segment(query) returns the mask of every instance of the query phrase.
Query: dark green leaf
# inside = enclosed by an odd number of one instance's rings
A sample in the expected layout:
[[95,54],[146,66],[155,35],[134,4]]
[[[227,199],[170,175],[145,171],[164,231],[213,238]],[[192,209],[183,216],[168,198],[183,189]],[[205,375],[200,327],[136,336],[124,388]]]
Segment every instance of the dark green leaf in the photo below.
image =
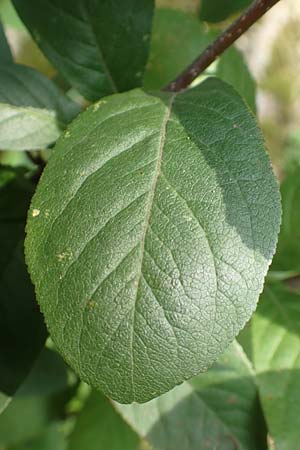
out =
[[4,412],[0,417],[0,444],[1,448],[20,443],[39,435],[46,426],[49,420],[49,401],[44,397],[20,397],[16,396]]
[[212,22],[217,22],[221,21],[225,19],[232,14],[237,12],[250,5],[253,0],[201,0],[200,19],[205,21]]
[[288,272],[295,275],[300,274],[300,207],[300,168],[297,168],[294,173],[290,174],[281,187],[282,203],[283,211],[282,224],[279,238],[277,250],[271,270],[275,272]]
[[109,0],[105,1],[89,0],[70,2],[70,0],[12,0],[20,16],[45,54],[67,80],[83,94],[88,99],[95,100],[104,95],[119,91],[124,91],[140,85],[148,55],[154,0]]
[[265,275],[275,250],[280,219],[280,202],[278,188],[265,152],[263,140],[253,116],[238,95],[231,87],[217,79],[210,79],[195,88],[180,94],[160,93],[155,96],[137,90],[109,97],[97,103],[76,119],[59,142],[47,166],[32,203],[28,220],[27,259],[40,303],[55,344],[73,368],[85,381],[121,402],[143,402],[162,394],[183,381],[207,369],[227,347],[252,314],[262,288]]
[[1,403],[13,395],[27,375],[43,346],[46,335],[46,331],[35,300],[34,291],[25,266],[23,252],[24,229],[26,213],[33,190],[32,186],[25,178],[21,171],[18,172],[11,168],[0,167],[0,237],[1,243],[0,266],[0,286],[1,290],[0,313],[0,383]]
[[59,121],[66,124],[73,120],[79,112],[79,106],[66,97],[56,86],[53,82],[37,71],[35,69],[17,64],[7,64],[0,67],[0,103],[9,104],[20,107],[29,107],[45,109],[55,111]]
[[126,424],[115,410],[109,400],[99,393],[94,392],[88,399],[86,404],[80,414],[70,438],[70,443],[69,450],[95,450],[99,448],[114,450],[138,450],[140,440],[134,431]]
[[[217,34],[212,32],[208,33],[206,28],[195,18],[182,12],[174,10],[162,10],[156,10],[153,30],[150,56],[148,65],[144,80],[145,87],[150,90],[159,89],[166,85],[171,81],[186,67],[213,41]],[[222,55],[222,56],[208,71],[210,75],[215,75],[233,86],[246,101],[252,110],[255,111],[255,96],[256,94],[255,83],[244,61],[242,54],[236,48],[232,48]]]
[[27,107],[19,107],[8,104],[0,103],[0,150],[28,150],[41,149],[45,148],[56,141],[60,135],[61,131],[54,112],[49,110]]
[[39,356],[30,373],[18,391],[18,395],[48,395],[55,394],[68,388],[68,379],[67,366],[59,355],[54,351],[45,348]]
[[143,405],[120,405],[115,403],[116,408],[139,435],[149,441],[155,450],[206,450],[216,449],[221,450],[235,449],[246,450],[267,450],[266,438],[261,411],[259,407],[256,387],[251,366],[240,346],[235,342],[209,371],[176,388],[172,391]]
[[[61,429],[63,427],[58,423],[54,423],[47,427],[42,433],[35,437],[23,443],[11,446],[8,450],[67,450],[67,444],[66,439]],[[110,450],[109,448],[104,450]]]
[[300,374],[300,359],[299,355],[300,343],[300,296],[290,292],[281,284],[275,284],[266,287],[259,303],[259,307],[251,322],[252,350],[252,356],[256,371],[262,405],[271,437],[274,441],[277,450],[293,450],[299,448],[299,440],[300,418],[299,414],[300,394],[299,386]]
[[0,59],[2,66],[3,64],[12,63],[13,61],[13,57],[8,43],[6,38],[4,30],[0,19]]

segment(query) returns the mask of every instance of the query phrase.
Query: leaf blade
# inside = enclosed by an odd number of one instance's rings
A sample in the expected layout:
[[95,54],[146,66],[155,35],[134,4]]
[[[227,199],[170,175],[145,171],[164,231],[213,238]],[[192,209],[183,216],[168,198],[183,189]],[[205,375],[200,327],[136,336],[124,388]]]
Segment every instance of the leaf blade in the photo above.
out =
[[[146,401],[168,390],[185,379],[207,369],[232,340],[253,312],[275,247],[280,219],[280,209],[278,189],[253,118],[238,95],[228,85],[212,78],[191,91],[176,95],[161,92],[157,97],[137,90],[100,101],[74,122],[59,143],[50,160],[30,210],[26,248],[28,263],[52,337],[65,358],[84,380],[121,402]],[[58,180],[57,175],[71,155],[72,164],[68,168],[68,176]],[[84,146],[86,167],[82,168],[82,157],[75,149]],[[247,150],[241,163],[240,146]],[[40,272],[47,262],[47,274]],[[256,208],[261,202],[265,208]]]

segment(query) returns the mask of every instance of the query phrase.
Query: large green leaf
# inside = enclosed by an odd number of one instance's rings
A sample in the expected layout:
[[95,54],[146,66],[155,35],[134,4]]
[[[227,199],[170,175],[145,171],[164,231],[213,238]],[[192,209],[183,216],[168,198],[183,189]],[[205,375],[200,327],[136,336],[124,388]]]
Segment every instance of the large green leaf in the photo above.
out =
[[281,284],[274,284],[266,287],[261,299],[258,310],[251,322],[252,356],[256,371],[261,401],[270,433],[275,443],[276,450],[296,450],[299,446],[299,440],[300,418],[299,414],[300,394],[299,384],[300,376],[300,295],[290,292]]
[[[171,81],[186,67],[212,42],[217,35],[215,32],[207,32],[207,28],[194,17],[181,11],[162,9],[156,11],[154,22],[152,37],[150,57],[144,79],[144,84],[146,88],[152,90],[161,88],[166,85]],[[236,48],[232,48],[225,52],[222,56],[208,71],[210,75],[215,75],[232,85],[247,102],[251,109],[255,112],[255,96],[256,94],[255,83],[249,71],[241,53]]]
[[221,21],[225,19],[232,14],[246,7],[251,4],[252,0],[201,0],[200,16],[201,20],[212,22],[217,22]]
[[59,121],[66,124],[70,122],[79,112],[80,108],[60,91],[53,82],[37,71],[35,69],[17,64],[7,64],[0,67],[0,103],[10,104],[15,106],[26,107],[30,107],[46,109],[56,112]]
[[241,348],[238,344],[234,343],[208,372],[197,377],[185,383],[166,394],[143,405],[122,405],[115,403],[115,407],[139,435],[147,440],[155,450],[206,450],[216,449],[221,450],[237,449],[244,450],[266,450],[266,440],[262,415],[258,403],[257,389],[254,381],[252,368]]
[[283,217],[281,230],[277,250],[271,270],[277,272],[287,272],[295,275],[300,274],[300,207],[300,170],[298,167],[294,173],[290,174],[282,184],[281,188],[283,211]]
[[56,114],[52,111],[42,109],[27,107],[19,107],[8,104],[0,103],[0,149],[13,150],[26,150],[43,149],[56,141],[61,133],[59,125],[57,121]]
[[28,276],[24,261],[23,250],[24,229],[26,213],[33,190],[31,184],[25,179],[24,174],[18,172],[11,168],[0,167],[0,240],[1,244],[0,263],[0,287],[1,291],[0,310],[0,410],[4,407],[24,380],[42,348],[46,335],[43,319],[38,310],[35,300],[33,287]]
[[124,91],[140,85],[148,55],[154,0],[109,0],[105,1],[89,0],[72,1],[68,0],[12,0],[20,16],[32,34],[41,49],[67,80],[77,88],[88,99],[95,100],[104,95],[119,91]]
[[195,88],[180,94],[162,93],[150,95],[138,89],[124,94],[115,95],[97,103],[76,119],[59,142],[47,166],[33,200],[28,219],[26,248],[27,258],[39,301],[56,346],[83,380],[121,402],[143,402],[162,394],[183,381],[207,369],[234,338],[255,309],[267,270],[275,249],[280,219],[280,205],[278,188],[264,149],[264,143],[253,116],[235,91],[220,80],[210,79]]
[[13,59],[11,51],[5,35],[5,33],[0,19],[0,58],[1,64],[5,64],[13,62]]
[[115,410],[107,398],[98,392],[93,392],[88,399],[76,422],[74,429],[70,437],[70,441],[69,450],[95,450],[99,448],[114,450],[138,450],[139,446],[140,440],[134,431],[126,424]]

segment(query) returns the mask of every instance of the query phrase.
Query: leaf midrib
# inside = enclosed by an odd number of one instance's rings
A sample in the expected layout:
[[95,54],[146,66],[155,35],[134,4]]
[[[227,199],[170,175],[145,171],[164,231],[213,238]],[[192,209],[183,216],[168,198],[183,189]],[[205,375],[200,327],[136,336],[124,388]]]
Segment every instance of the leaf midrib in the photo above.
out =
[[162,158],[163,154],[164,146],[166,138],[166,132],[168,123],[171,116],[172,106],[177,95],[176,93],[171,96],[163,119],[161,131],[161,138],[159,143],[158,156],[155,170],[155,174],[152,185],[149,191],[148,207],[146,212],[145,225],[141,240],[140,247],[140,257],[138,271],[138,279],[136,285],[136,290],[133,307],[132,327],[131,342],[131,373],[132,395],[134,401],[136,398],[135,394],[134,381],[134,338],[136,318],[136,307],[142,274],[142,268],[144,259],[145,247],[145,242],[148,229],[150,223],[150,219],[156,190],[157,184],[161,171]]

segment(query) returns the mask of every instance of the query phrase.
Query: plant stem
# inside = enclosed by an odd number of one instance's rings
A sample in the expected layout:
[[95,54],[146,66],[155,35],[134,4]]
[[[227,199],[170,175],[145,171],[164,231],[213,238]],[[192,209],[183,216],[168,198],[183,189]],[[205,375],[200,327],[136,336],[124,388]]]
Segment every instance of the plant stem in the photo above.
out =
[[186,88],[205,70],[225,51],[242,35],[268,11],[268,10],[281,0],[256,0],[250,7],[243,12],[239,18],[216,39],[213,43],[208,46],[204,52],[199,55],[190,66],[189,66],[174,80],[163,89],[165,91],[178,92]]

